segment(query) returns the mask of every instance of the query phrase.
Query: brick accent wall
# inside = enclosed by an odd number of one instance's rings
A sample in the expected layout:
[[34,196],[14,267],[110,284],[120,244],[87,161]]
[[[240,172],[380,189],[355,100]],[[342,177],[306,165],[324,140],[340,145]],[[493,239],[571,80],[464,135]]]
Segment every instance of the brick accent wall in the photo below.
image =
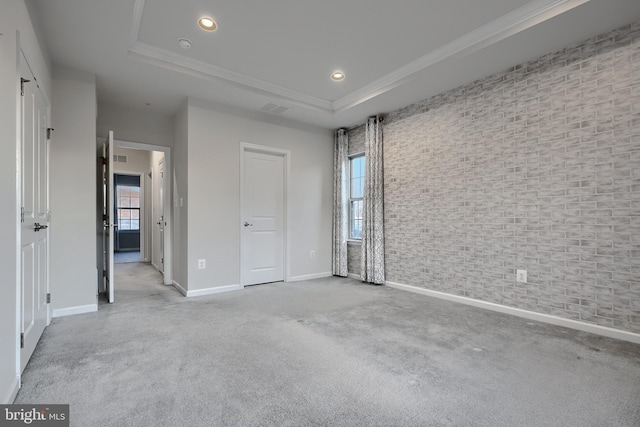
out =
[[[640,22],[585,41],[549,55],[391,113],[385,119],[384,137],[386,264],[387,280],[537,312],[640,333]],[[516,269],[528,270],[528,283],[516,283]],[[358,128],[349,137],[357,147]]]
[[347,266],[348,272],[353,274],[360,275],[361,267],[361,245],[358,241],[358,243],[349,243],[347,250]]

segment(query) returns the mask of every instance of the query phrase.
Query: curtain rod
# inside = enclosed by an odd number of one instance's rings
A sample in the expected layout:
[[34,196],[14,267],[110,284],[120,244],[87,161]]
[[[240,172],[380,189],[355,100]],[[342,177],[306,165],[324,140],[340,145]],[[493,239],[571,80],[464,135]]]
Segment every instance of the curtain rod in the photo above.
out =
[[[364,126],[366,125],[366,121],[363,123],[350,128],[344,127],[343,127],[336,129],[336,132],[342,130],[349,132]],[[380,122],[383,122],[385,118],[386,118],[388,114],[386,113],[382,113],[377,115],[373,115],[367,118],[375,118],[377,117]]]

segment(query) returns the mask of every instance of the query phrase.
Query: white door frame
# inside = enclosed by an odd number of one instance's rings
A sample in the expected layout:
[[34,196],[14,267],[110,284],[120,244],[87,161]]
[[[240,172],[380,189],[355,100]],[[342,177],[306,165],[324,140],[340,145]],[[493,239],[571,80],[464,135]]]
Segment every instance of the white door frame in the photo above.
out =
[[167,225],[165,226],[164,247],[164,275],[163,283],[166,285],[173,285],[173,242],[172,197],[172,175],[171,148],[169,147],[119,140],[114,141],[114,147],[127,148],[141,150],[163,152],[165,160],[165,176],[163,189],[164,193],[164,201],[165,221]]
[[284,253],[283,260],[284,282],[290,281],[290,270],[289,255],[290,251],[289,232],[289,185],[291,154],[290,150],[265,146],[244,142],[240,142],[240,206],[238,222],[240,244],[239,245],[240,250],[239,255],[240,263],[240,281],[241,287],[245,287],[246,281],[243,271],[243,241],[242,237],[244,204],[244,187],[245,165],[244,156],[246,152],[254,152],[283,157],[284,161],[284,216],[283,221],[284,227],[283,232],[284,236]]

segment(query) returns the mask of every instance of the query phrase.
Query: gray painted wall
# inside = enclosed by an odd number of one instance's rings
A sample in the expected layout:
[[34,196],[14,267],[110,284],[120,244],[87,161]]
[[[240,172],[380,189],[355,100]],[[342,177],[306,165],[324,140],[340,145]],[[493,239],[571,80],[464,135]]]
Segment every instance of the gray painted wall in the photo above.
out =
[[[385,121],[384,137],[386,262],[387,280],[551,315],[640,333],[640,22],[597,37],[389,114]],[[528,270],[528,283],[515,283],[516,268]],[[352,131],[351,140],[355,145],[362,136]]]
[[98,107],[97,130],[97,136],[103,138],[108,137],[108,131],[114,131],[114,139],[122,141],[141,143],[166,147],[172,147],[174,134],[173,121],[173,117],[171,116],[149,111],[143,106],[138,109],[120,106],[99,102]]
[[50,176],[51,180],[51,266],[50,273],[52,300],[54,315],[64,314],[65,310],[82,307],[85,312],[92,304],[97,309],[96,229],[96,158],[96,92],[95,75],[59,67],[54,67],[54,99],[52,107],[52,126],[55,130],[51,142]]
[[149,167],[152,152],[143,150],[115,147],[114,150],[114,154],[123,155],[127,156],[127,163],[118,162],[114,162],[114,173],[122,173],[143,174],[147,173],[151,170]]
[[[185,265],[188,270],[188,291],[240,284],[240,211],[239,185],[240,177],[240,143],[244,142],[291,150],[291,167],[289,205],[290,270],[292,278],[301,278],[309,275],[322,274],[330,275],[331,267],[332,154],[333,149],[331,132],[326,130],[302,130],[211,110],[190,102],[188,106],[188,215],[188,257]],[[207,269],[197,270],[197,259],[207,259]],[[315,250],[315,257],[311,259],[309,252]]]
[[[173,157],[173,173],[168,174],[172,180],[174,206],[173,215],[173,223],[174,237],[173,242],[174,282],[186,289],[188,281],[188,215],[189,211],[188,204],[188,105],[186,99],[175,117],[175,127]],[[182,204],[179,203],[182,198]]]

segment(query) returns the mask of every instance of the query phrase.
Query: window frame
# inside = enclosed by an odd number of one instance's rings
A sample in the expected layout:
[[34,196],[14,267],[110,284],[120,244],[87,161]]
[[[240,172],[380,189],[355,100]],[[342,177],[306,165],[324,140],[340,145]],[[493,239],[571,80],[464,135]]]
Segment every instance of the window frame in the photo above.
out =
[[[354,237],[354,228],[355,220],[359,219],[362,225],[363,218],[353,218],[353,202],[359,202],[363,204],[364,188],[364,182],[366,166],[366,159],[364,151],[356,154],[349,155],[348,160],[349,167],[348,168],[348,207],[347,205],[348,213],[348,221],[349,225],[348,240],[354,242],[361,242],[363,237]],[[358,178],[362,179],[362,193],[361,197],[353,197],[352,191],[353,187],[353,171],[354,159],[362,158],[364,161],[362,174]],[[360,232],[362,232],[362,227],[360,227]]]
[[[141,187],[133,185],[125,184],[120,184],[122,185],[117,185],[115,191],[116,195],[115,212],[116,223],[119,231],[125,231],[140,232],[141,230],[140,217],[141,209],[140,205],[142,202],[140,194],[141,194]],[[138,188],[138,207],[134,207],[130,206],[126,207],[120,206],[120,198],[122,197],[120,194],[120,190],[126,188]],[[131,228],[133,224],[133,211],[137,211],[138,215],[137,224],[138,224],[137,228]],[[129,218],[122,219],[120,213],[122,211],[129,211],[130,213]],[[121,222],[122,220],[128,221],[130,228],[121,228]],[[133,197],[128,196],[130,200]]]

